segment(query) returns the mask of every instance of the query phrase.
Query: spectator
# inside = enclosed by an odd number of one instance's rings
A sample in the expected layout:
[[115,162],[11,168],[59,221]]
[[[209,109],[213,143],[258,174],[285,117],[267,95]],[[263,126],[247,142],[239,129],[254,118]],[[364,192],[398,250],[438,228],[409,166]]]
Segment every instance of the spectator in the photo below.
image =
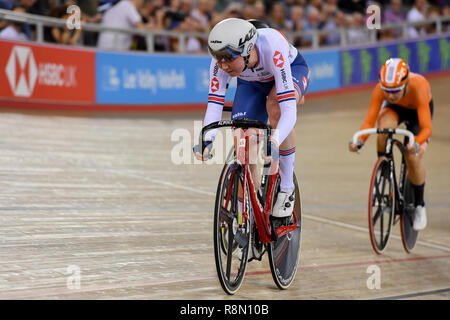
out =
[[262,21],[266,21],[267,19],[266,14],[265,12],[266,8],[265,4],[261,1],[257,1],[254,5],[254,19],[256,19]]
[[76,3],[80,8],[84,15],[86,15],[91,18],[93,18],[97,15],[98,1],[96,0],[77,0]]
[[323,4],[322,0],[310,0],[310,4],[306,6],[306,12],[307,12],[312,8],[316,8],[319,13],[320,16],[321,14],[321,19],[323,22],[322,17],[322,12]]
[[224,13],[226,18],[230,18],[232,17],[237,18],[241,18],[241,14],[243,6],[240,3],[236,2],[232,2],[226,9]]
[[[200,32],[204,30],[200,22],[192,17],[191,18],[192,0],[170,0],[170,8],[168,9],[164,18],[165,29],[178,32]],[[192,53],[195,52],[202,52],[202,44],[200,40],[194,37],[188,37],[185,50]],[[170,51],[180,52],[178,38],[170,38]]]
[[322,8],[321,10],[322,16],[322,20],[325,24],[333,20],[334,18],[334,14],[338,11],[337,0],[327,0],[326,2],[322,4]]
[[353,14],[354,12],[358,12],[364,15],[366,11],[367,5],[367,1],[365,0],[339,0],[338,2],[338,6],[340,10],[347,14]]
[[[320,19],[320,14],[317,8],[313,6],[311,6],[307,12],[307,17],[304,21],[303,23],[304,31],[308,31],[319,30],[322,28],[322,23]],[[311,35],[305,35],[302,39],[302,46],[307,47],[311,46],[313,43],[313,36]]]
[[54,4],[54,1],[52,0],[36,0],[30,7],[28,11],[28,13],[42,15],[48,15],[51,9]]
[[[173,31],[182,32],[199,32],[203,31],[203,27],[197,20],[193,18],[188,14],[183,21],[181,21],[177,28],[173,29]],[[188,37],[185,49],[187,53],[199,53],[204,52],[202,42],[199,38],[195,37]],[[178,52],[180,51],[178,41],[178,37],[173,40],[173,51]],[[206,43],[203,44],[206,45]]]
[[338,0],[326,0],[324,4],[323,3],[323,7],[325,10],[326,8],[328,12],[333,13],[337,10],[338,10]]
[[[426,4],[426,0],[415,0],[415,2],[413,8],[408,12],[407,17],[407,21],[410,22],[417,22],[424,21],[425,19],[425,14],[426,10],[425,6]],[[410,38],[414,38],[425,35],[426,33],[425,29],[423,25],[416,25],[408,28],[408,35]]]
[[[15,8],[19,6],[22,8],[17,12],[28,13],[29,13],[30,8],[32,7],[35,1],[36,0],[20,0],[16,1],[12,0],[0,0],[0,8],[3,9],[10,10],[14,11]],[[26,24],[21,24],[21,30],[26,36],[29,40],[33,40],[33,36],[31,30],[30,25]],[[0,21],[0,30],[6,27],[7,25],[6,21]]]
[[214,9],[215,1],[216,0],[198,0],[197,5],[197,7],[192,10],[190,14],[190,15],[200,23],[202,27],[204,32],[208,32]]
[[[382,22],[386,24],[395,23],[399,23],[405,21],[406,19],[405,15],[402,9],[402,0],[391,0],[390,5],[384,12]],[[388,38],[397,38],[401,37],[402,33],[402,28],[398,27],[385,31],[383,36],[387,39]]]
[[369,34],[367,29],[365,28],[361,29],[361,27],[364,27],[364,17],[361,13],[356,11],[351,15],[347,16],[349,17],[349,25],[350,29],[347,31],[348,41],[349,44],[359,44],[368,42],[369,38]]
[[283,1],[279,1],[283,4],[285,12],[286,12],[286,16],[291,16],[291,12],[294,7],[299,6],[299,0],[285,0]]
[[[122,0],[105,12],[102,21],[102,25],[106,27],[123,28],[151,29],[152,25],[144,24],[138,10],[143,4],[143,0]],[[100,33],[98,41],[98,48],[103,49],[117,49],[122,51],[131,49],[131,47],[133,36],[127,33],[114,33],[105,31]]]
[[29,12],[31,8],[36,0],[0,0],[0,9],[12,10],[18,6],[18,5],[22,6],[25,10],[25,12]]
[[285,15],[284,7],[281,3],[277,2],[272,5],[272,7],[271,14],[269,20],[269,25],[273,28],[280,30],[285,30],[286,28],[285,19],[286,13]]
[[[152,0],[150,1],[146,1],[138,10],[142,18],[142,22],[146,25],[149,30],[164,30],[163,22],[165,13],[164,4],[164,0]],[[133,41],[132,49],[147,51],[148,50],[146,38],[144,36],[136,35],[134,43]],[[154,36],[154,45],[153,50],[158,51],[164,51],[166,44],[170,41],[161,41],[161,36]]]
[[[3,38],[12,40],[27,41],[31,39],[24,33],[23,28],[23,23],[16,22],[10,21],[11,22],[7,22],[7,26],[0,32],[0,38]],[[19,5],[12,8],[12,11],[20,13],[24,13],[26,12],[26,8],[22,6]]]
[[253,19],[254,19],[254,10],[252,5],[246,4],[243,6],[242,13],[242,19],[246,20]]
[[[71,30],[66,26],[62,27],[46,27],[44,30],[44,37],[45,41],[52,42],[60,44],[73,45],[77,43],[80,38],[81,34],[81,28],[77,29],[76,28]],[[67,12],[68,5],[62,5],[52,9],[49,13],[49,16],[62,19],[67,19],[69,16]],[[84,16],[81,20],[84,21]]]
[[34,4],[36,0],[21,0],[17,1],[19,5],[23,6],[26,10],[27,13],[31,13],[30,11]]
[[[439,18],[440,16],[440,11],[438,7],[434,6],[430,6],[427,11],[426,16],[427,19],[432,19]],[[431,24],[427,24],[425,28],[427,33],[430,34],[436,33],[436,24],[434,23],[429,23]]]
[[[447,0],[447,1],[449,4],[447,5],[443,5],[441,9],[441,16],[446,17],[450,17],[450,5],[450,1]],[[442,31],[445,32],[449,32],[450,30],[450,21],[448,21],[443,23]]]
[[[298,5],[296,5],[291,8],[290,15],[286,22],[286,27],[288,31],[295,32],[299,32],[303,31],[303,26],[304,12],[302,7]],[[297,36],[296,38],[295,36],[292,42],[295,47],[300,47],[301,45],[301,37]]]
[[390,6],[388,6],[383,15],[383,19],[382,19],[384,23],[396,23],[405,21],[405,15],[402,9],[402,0],[391,0],[390,2]]
[[0,0],[0,9],[11,10],[13,9],[14,5],[14,1],[12,0]]
[[[336,10],[332,15],[332,19],[329,20],[326,24],[323,29],[326,30],[337,30],[346,26],[346,22],[344,13],[340,10]],[[341,42],[341,34],[337,32],[333,32],[326,35],[325,36],[323,42],[326,45],[339,45]]]
[[304,12],[302,7],[297,5],[291,8],[289,17],[288,18],[285,24],[288,31],[290,31],[294,32],[303,30],[303,24]]

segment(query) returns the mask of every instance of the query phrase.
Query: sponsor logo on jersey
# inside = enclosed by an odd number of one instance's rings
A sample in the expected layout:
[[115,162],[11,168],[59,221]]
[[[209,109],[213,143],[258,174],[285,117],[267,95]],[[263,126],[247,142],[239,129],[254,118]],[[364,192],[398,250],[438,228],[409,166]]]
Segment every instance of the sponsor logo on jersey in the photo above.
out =
[[283,67],[284,63],[284,59],[282,53],[281,53],[278,51],[274,52],[273,61],[276,67],[281,68]]
[[280,70],[282,81],[286,89],[287,87],[287,78],[285,69],[284,68]]
[[219,89],[219,80],[215,77],[214,76],[211,82],[211,91],[214,92],[218,91]]

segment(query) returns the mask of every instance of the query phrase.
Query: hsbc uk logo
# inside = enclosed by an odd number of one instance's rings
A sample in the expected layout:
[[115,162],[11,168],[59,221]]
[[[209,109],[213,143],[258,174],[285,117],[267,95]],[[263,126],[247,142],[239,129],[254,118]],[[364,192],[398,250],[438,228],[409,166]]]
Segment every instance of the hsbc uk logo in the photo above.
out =
[[14,46],[6,66],[6,74],[11,88],[15,96],[28,97],[32,94],[38,76],[38,72],[35,60],[31,48],[28,47]]
[[278,51],[274,52],[273,61],[276,67],[281,68],[283,67],[284,63],[284,59],[282,54]]
[[211,91],[214,92],[218,91],[219,89],[219,80],[215,77],[214,77],[211,82]]
[[69,66],[51,62],[43,62],[37,63],[31,47],[19,46],[14,46],[9,57],[5,70],[7,78],[14,96],[23,97],[29,97],[33,94],[36,84],[46,86],[73,87],[77,85],[76,76],[76,66]]

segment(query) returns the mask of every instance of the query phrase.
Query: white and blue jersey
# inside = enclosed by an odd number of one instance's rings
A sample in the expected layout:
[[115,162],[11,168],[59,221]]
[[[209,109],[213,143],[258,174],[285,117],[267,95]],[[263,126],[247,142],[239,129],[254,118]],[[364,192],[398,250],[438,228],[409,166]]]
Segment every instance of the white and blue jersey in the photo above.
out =
[[[301,54],[288,41],[282,33],[277,30],[269,28],[257,29],[258,36],[255,47],[258,57],[258,62],[256,66],[241,73],[237,78],[237,88],[232,110],[232,119],[245,118],[267,122],[268,118],[266,107],[267,96],[274,86],[276,87],[277,97],[281,110],[281,116],[273,137],[280,145],[294,127],[297,116],[295,93],[297,91],[301,100],[307,88],[309,80],[309,72],[307,64]],[[204,120],[204,127],[210,123],[221,120],[227,86],[231,78],[226,72],[219,68],[216,60],[212,59],[210,67],[210,83],[207,109]],[[206,134],[206,139],[214,139],[215,131],[211,131]]]

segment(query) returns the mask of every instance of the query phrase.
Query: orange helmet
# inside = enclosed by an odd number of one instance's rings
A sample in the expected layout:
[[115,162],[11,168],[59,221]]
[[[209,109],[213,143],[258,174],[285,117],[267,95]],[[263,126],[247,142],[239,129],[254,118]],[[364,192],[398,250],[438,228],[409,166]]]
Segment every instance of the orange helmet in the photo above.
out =
[[408,80],[409,76],[409,68],[408,63],[404,60],[400,58],[389,58],[381,68],[379,74],[379,81],[382,89],[386,91],[397,91],[402,90],[405,86]]

